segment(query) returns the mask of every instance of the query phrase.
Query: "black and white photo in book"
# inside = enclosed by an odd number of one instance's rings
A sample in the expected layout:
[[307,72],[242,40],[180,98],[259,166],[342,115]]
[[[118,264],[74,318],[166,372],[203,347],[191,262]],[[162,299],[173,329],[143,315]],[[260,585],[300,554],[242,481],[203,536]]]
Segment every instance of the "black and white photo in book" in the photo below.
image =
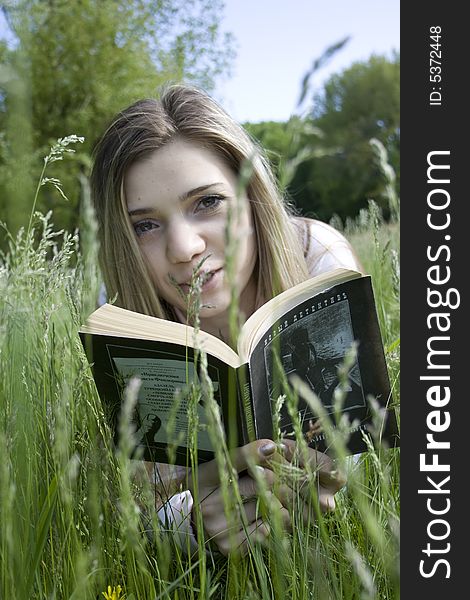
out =
[[[396,418],[392,406],[393,402],[370,276],[364,276],[334,286],[287,312],[265,335],[253,352],[250,362],[251,385],[255,408],[257,437],[273,433],[269,429],[277,418],[276,412],[280,406],[278,426],[282,436],[292,436],[293,428],[287,400],[278,402],[286,390],[286,383],[291,384],[296,377],[321,401],[321,414],[315,414],[315,407],[299,393],[297,409],[302,428],[310,445],[322,451],[334,451],[326,432],[328,428],[322,418],[329,419],[333,428],[337,428],[340,419],[347,451],[353,454],[367,450],[363,435],[372,433],[374,417],[370,402],[376,403],[382,413],[381,437],[383,441],[393,446],[398,444]],[[263,407],[270,407],[270,412]]]
[[[322,306],[313,313],[307,314],[287,327],[279,334],[279,338],[268,343],[264,350],[267,382],[271,399],[274,393],[274,382],[275,374],[273,352],[278,351],[284,373],[290,381],[292,375],[297,375],[311,389],[321,402],[326,414],[332,415],[335,410],[335,390],[340,390],[344,395],[339,412],[347,412],[353,409],[366,409],[366,402],[357,358],[348,369],[346,382],[340,382],[338,369],[344,364],[348,352],[353,351],[354,339],[348,299],[344,298],[334,303]],[[302,423],[307,423],[312,420],[316,421],[318,417],[306,401],[299,397],[298,411]],[[291,421],[286,406],[281,406],[280,427],[282,432]]]

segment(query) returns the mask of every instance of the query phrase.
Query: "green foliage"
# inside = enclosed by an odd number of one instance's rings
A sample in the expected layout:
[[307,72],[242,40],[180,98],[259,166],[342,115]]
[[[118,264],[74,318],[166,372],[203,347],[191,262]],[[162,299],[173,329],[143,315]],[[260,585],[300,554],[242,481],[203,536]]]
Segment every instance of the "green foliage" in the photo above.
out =
[[[105,590],[121,587],[127,600],[234,598],[260,600],[275,598],[353,600],[360,598],[398,600],[399,450],[371,449],[358,460],[342,466],[350,471],[347,486],[336,495],[336,513],[319,515],[314,473],[300,481],[303,497],[311,498],[311,511],[305,523],[299,512],[300,490],[293,485],[292,533],[282,531],[280,516],[268,494],[260,493],[260,510],[272,530],[265,546],[253,541],[248,556],[225,559],[206,550],[199,537],[199,551],[187,559],[158,524],[154,507],[154,495],[146,476],[140,479],[139,461],[129,460],[133,434],[130,421],[136,392],[135,383],[128,388],[120,425],[120,444],[113,452],[110,433],[77,332],[81,323],[94,306],[98,289],[96,231],[87,193],[83,193],[84,215],[80,237],[55,231],[49,215],[33,214],[28,228],[9,238],[9,252],[0,258],[0,450],[3,458],[0,464],[0,597],[5,598],[51,598],[96,599]],[[347,224],[346,233],[351,236],[368,270],[373,273],[375,293],[392,381],[395,405],[399,404],[398,263],[392,258],[397,251],[397,225],[385,226],[375,204]],[[203,398],[208,406],[212,439],[216,449],[227,514],[235,514],[243,505],[220,424],[220,417],[201,354],[201,386],[192,386],[191,435],[196,437],[198,428],[195,404]],[[47,165],[66,153],[75,138],[66,138],[52,148]],[[280,480],[299,472],[295,465],[280,466]],[[295,416],[295,397],[286,399],[291,415]]]
[[[154,509],[154,494],[146,477],[140,479],[139,463],[129,458],[133,432],[129,423],[136,390],[130,385],[120,425],[121,442],[116,452],[111,449],[111,434],[77,333],[80,325],[95,306],[98,289],[96,227],[89,200],[85,176],[81,178],[81,236],[55,231],[49,215],[36,214],[33,184],[23,222],[30,224],[13,236],[7,231],[8,251],[0,257],[0,451],[4,459],[0,465],[0,598],[56,598],[93,599],[103,596],[103,590],[122,588],[127,600],[234,598],[264,600],[275,598],[353,600],[360,598],[399,599],[398,551],[399,493],[399,450],[371,449],[356,463],[348,461],[348,486],[336,495],[336,513],[319,515],[314,476],[303,491],[312,501],[306,525],[299,515],[300,490],[294,489],[293,532],[283,532],[278,513],[262,493],[260,505],[272,532],[265,547],[252,542],[248,556],[225,559],[205,550],[201,537],[198,552],[187,559],[162,530]],[[399,310],[398,211],[393,212],[393,223],[385,225],[380,208],[372,203],[354,219],[348,219],[345,228],[367,271],[372,272],[379,317],[392,384],[395,410],[399,411]],[[318,133],[311,122],[296,118],[290,124],[267,127],[287,158],[286,166],[279,162],[284,185],[288,185],[308,154],[296,154],[296,149],[307,147],[303,136],[314,138],[306,153],[318,152]],[[212,429],[227,511],[241,510],[242,502],[220,427],[209,378],[201,377],[202,388],[191,390],[196,403],[203,398],[213,412]],[[46,155],[37,190],[62,188],[56,177],[46,177],[45,168],[57,167],[65,154],[79,165],[86,164],[78,154],[70,154],[69,144],[81,140],[73,135],[59,140]],[[396,193],[383,142],[371,145],[377,165],[388,184],[387,201],[392,206]],[[295,398],[286,398],[290,412],[295,415]],[[10,72],[1,71],[2,81],[14,81]],[[12,151],[9,142],[2,147],[2,158]],[[197,435],[198,423],[194,421],[191,435]],[[26,101],[17,113],[29,111]]]
[[289,187],[299,168],[305,162],[323,155],[325,151],[321,143],[322,133],[310,118],[304,118],[294,115],[286,123],[280,122],[263,122],[256,124],[244,124],[247,130],[263,147],[276,175],[279,185],[283,192],[288,193]]
[[303,190],[295,198],[300,206],[314,212],[321,218],[329,218],[333,212],[345,217],[356,215],[360,209],[366,207],[369,199],[373,199],[388,211],[388,204],[384,196],[385,183],[382,172],[377,168],[369,139],[376,138],[383,144],[399,181],[399,73],[400,65],[398,55],[391,60],[384,57],[372,56],[367,62],[355,64],[341,73],[331,77],[322,91],[314,97],[312,115],[316,124],[323,132],[325,146],[335,151],[317,160],[303,164],[292,185],[300,188],[303,182]]
[[[288,195],[305,214],[328,220],[336,213],[343,219],[356,216],[362,208],[366,208],[369,199],[374,199],[382,208],[386,218],[390,218],[390,208],[396,212],[397,207],[390,207],[390,177],[399,191],[399,145],[400,139],[399,116],[399,57],[395,56],[390,60],[384,57],[373,56],[366,62],[356,63],[341,73],[332,76],[326,83],[322,91],[314,96],[311,114],[304,118],[294,116],[286,123],[271,123],[248,124],[247,128],[266,148],[281,181],[282,187],[287,187]],[[383,148],[390,164],[388,171],[384,171],[381,164],[379,145]],[[371,145],[371,139],[378,140]]]
[[13,54],[8,48],[6,43],[0,43],[0,199],[0,214],[7,220],[12,231],[16,232],[24,220],[25,215],[30,213],[26,207],[27,202],[31,200],[35,180],[32,174],[35,164],[33,153],[33,134],[31,120],[31,107],[29,95],[29,71],[27,65],[27,57],[24,48],[18,48]]
[[[30,197],[35,178],[34,167],[55,139],[72,132],[85,137],[83,148],[65,170],[57,164],[53,175],[61,180],[69,192],[70,204],[57,203],[52,190],[42,190],[39,203],[39,209],[55,207],[56,224],[72,230],[77,224],[78,189],[75,183],[80,173],[87,174],[90,160],[89,155],[96,138],[113,114],[137,99],[155,95],[159,85],[167,81],[186,80],[211,88],[219,75],[226,72],[232,59],[233,47],[231,37],[220,30],[221,0],[185,0],[93,0],[44,2],[39,0],[20,0],[3,4],[3,9],[16,39],[15,43],[0,50],[3,66],[0,72],[0,105],[0,130],[4,131],[0,152],[0,169],[5,185],[0,187],[0,208],[7,216],[12,230],[16,231],[29,212],[25,204]],[[15,198],[15,211],[11,207],[11,198]]]
[[[133,437],[129,422],[136,391],[130,387],[121,425],[121,443],[116,454],[112,452],[103,410],[92,381],[76,334],[83,315],[83,300],[88,296],[80,270],[71,269],[72,254],[77,250],[78,239],[65,237],[60,248],[48,219],[36,217],[29,237],[16,238],[0,267],[0,320],[2,331],[0,347],[0,448],[5,459],[0,468],[0,548],[1,596],[7,598],[97,598],[109,586],[122,586],[127,598],[205,599],[222,598],[269,600],[276,598],[355,600],[360,597],[398,600],[399,451],[371,450],[356,464],[350,462],[348,486],[336,496],[337,512],[324,516],[316,514],[316,486],[311,484],[312,511],[308,527],[293,508],[293,532],[286,535],[268,496],[262,501],[271,532],[268,544],[253,543],[246,559],[206,554],[203,545],[194,556],[186,559],[161,530],[152,508],[153,496],[148,484],[135,482],[139,472],[135,461],[128,460]],[[235,482],[227,477],[232,471],[216,413],[213,433],[228,509],[232,515],[243,504]],[[203,390],[196,392],[196,400],[211,401],[211,383],[203,378]],[[384,321],[386,340],[398,334],[390,330],[393,321]],[[358,226],[356,233],[366,243],[371,237]],[[397,347],[387,355],[388,363],[397,361]],[[381,307],[385,299],[379,285],[377,299]],[[33,228],[43,229],[41,236],[33,235]],[[369,257],[375,254],[364,245]],[[53,248],[53,261],[47,258]],[[387,235],[379,225],[378,233]],[[190,431],[197,432],[197,422]]]

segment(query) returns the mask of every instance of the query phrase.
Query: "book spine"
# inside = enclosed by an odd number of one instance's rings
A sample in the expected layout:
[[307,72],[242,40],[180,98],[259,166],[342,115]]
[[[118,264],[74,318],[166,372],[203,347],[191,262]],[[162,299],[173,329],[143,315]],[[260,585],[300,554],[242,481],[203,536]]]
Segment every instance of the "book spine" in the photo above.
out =
[[256,440],[256,428],[255,424],[250,379],[247,371],[249,366],[245,364],[240,367],[237,372],[238,376],[239,393],[241,413],[241,427],[244,444]]

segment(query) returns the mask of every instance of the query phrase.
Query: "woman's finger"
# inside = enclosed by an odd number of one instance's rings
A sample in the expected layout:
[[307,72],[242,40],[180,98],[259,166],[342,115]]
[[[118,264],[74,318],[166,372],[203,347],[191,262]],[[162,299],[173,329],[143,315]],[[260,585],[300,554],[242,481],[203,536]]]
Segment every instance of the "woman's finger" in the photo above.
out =
[[[234,470],[233,476],[237,474],[252,468],[256,465],[263,466],[269,466],[270,461],[285,462],[285,459],[279,454],[277,445],[272,440],[266,439],[261,439],[241,447],[235,449],[230,453],[232,466]],[[197,481],[199,488],[214,488],[220,485],[220,475],[218,467],[215,460],[198,465],[197,474]],[[194,487],[194,476],[190,487]]]
[[307,527],[316,521],[318,509],[323,514],[335,511],[335,501],[334,494],[329,490],[322,487],[315,486],[315,490],[305,485],[300,489],[294,489],[288,485],[284,484],[276,488],[275,492],[281,503],[287,509],[294,515],[299,516]]
[[328,490],[320,489],[318,496],[320,508],[323,513],[333,512],[336,506],[335,501],[334,495]]
[[[308,468],[316,477],[321,485],[328,488],[334,493],[338,491],[344,487],[347,481],[345,474],[339,469],[337,464],[330,457],[324,453],[308,448]],[[297,460],[301,468],[307,469],[305,458],[301,453],[297,452],[296,444],[293,440],[284,439],[282,443],[284,447],[284,455],[288,461]]]
[[215,542],[218,546],[220,552],[226,556],[230,553],[234,552],[243,556],[247,554],[251,545],[258,543],[264,543],[270,534],[270,528],[268,524],[264,522],[262,518],[260,518],[232,536],[221,538],[220,540],[214,539]]
[[[242,505],[246,518],[246,523],[250,523],[267,514],[274,514],[282,509],[283,505],[276,496],[273,490],[275,483],[275,477],[272,471],[258,467],[258,472],[255,480],[248,475],[243,476],[239,479],[238,488]],[[286,515],[282,514],[282,519],[284,523],[286,520]]]
[[278,521],[284,530],[291,531],[292,527],[291,517],[289,512],[275,495],[269,492],[265,500],[267,507],[265,511],[261,508],[259,500],[255,498],[248,500],[243,503],[242,509],[244,513],[245,523],[250,524],[262,518],[270,522],[274,522]]
[[[333,460],[326,454],[308,447],[308,463],[311,470],[328,472],[336,470],[336,466]],[[288,439],[283,439],[281,444],[285,447],[284,454],[287,460],[291,461],[296,458],[300,467],[306,467],[306,462],[302,452],[298,452],[298,448],[295,441]]]

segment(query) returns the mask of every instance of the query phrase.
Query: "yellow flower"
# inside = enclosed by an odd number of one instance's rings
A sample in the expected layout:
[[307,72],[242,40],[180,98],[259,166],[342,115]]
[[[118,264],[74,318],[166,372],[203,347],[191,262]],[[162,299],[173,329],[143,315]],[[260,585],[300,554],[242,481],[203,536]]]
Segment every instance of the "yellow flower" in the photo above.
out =
[[120,585],[116,585],[112,590],[110,585],[109,587],[108,585],[107,592],[102,592],[102,593],[105,598],[105,600],[124,600],[124,596],[121,596],[122,589]]

